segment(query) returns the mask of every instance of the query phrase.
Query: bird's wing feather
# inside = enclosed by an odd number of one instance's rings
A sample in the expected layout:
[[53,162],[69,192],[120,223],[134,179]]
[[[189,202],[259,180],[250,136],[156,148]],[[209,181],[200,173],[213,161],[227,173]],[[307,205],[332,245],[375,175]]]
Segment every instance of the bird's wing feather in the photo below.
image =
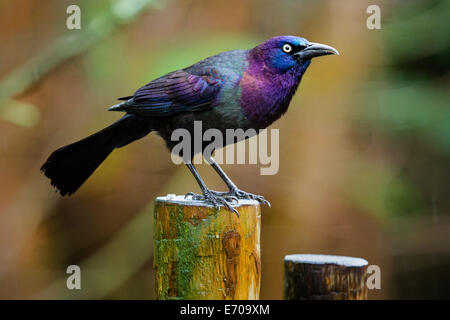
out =
[[154,80],[136,91],[132,97],[124,97],[123,99],[130,98],[127,101],[110,108],[110,110],[119,111],[125,111],[131,113],[138,113],[147,116],[164,116],[173,114],[179,112],[188,111],[192,112],[205,110],[212,107],[215,98],[219,92],[221,87],[222,81],[211,75],[194,75],[184,70],[180,70],[168,74],[160,78]]

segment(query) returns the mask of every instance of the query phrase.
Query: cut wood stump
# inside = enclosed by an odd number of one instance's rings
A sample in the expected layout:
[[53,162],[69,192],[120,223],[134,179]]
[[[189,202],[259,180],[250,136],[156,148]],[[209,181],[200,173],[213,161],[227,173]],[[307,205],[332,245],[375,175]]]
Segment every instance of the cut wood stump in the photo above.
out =
[[221,206],[219,211],[207,202],[187,199],[182,196],[169,195],[156,198],[154,214],[154,259],[156,299],[216,299],[220,300],[239,299],[259,299],[261,271],[260,250],[260,229],[261,223],[260,206],[258,202],[253,200],[240,200],[234,206],[239,213],[239,217],[234,213]]
[[367,299],[367,289],[366,285],[367,269],[368,263],[365,259],[341,256],[306,254],[285,255],[284,264],[284,299],[291,300],[363,300]]

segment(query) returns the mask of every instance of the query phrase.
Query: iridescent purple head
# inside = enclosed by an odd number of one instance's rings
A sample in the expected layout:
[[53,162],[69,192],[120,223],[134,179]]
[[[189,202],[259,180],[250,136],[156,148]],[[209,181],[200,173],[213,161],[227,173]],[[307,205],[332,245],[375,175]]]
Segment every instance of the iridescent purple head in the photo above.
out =
[[317,43],[313,43],[303,38],[294,36],[279,36],[267,40],[250,51],[253,59],[264,64],[272,72],[277,74],[284,73],[294,68],[298,72],[303,73],[309,65],[312,58],[325,55],[338,54],[337,50],[329,46]]
[[246,117],[254,127],[265,128],[282,115],[286,111],[306,69],[309,65],[312,58],[325,55],[338,54],[337,50],[329,46],[316,43],[312,43],[301,37],[289,36],[278,36],[270,39],[257,46],[249,51],[248,62],[248,67],[245,71],[240,82],[241,92],[240,104]]

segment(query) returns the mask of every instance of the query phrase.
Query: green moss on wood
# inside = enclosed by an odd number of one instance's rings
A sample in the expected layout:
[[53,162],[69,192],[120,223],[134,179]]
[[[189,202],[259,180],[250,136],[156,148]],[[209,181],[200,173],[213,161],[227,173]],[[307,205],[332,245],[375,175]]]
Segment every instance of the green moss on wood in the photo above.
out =
[[[197,207],[161,201],[156,201],[154,216],[155,232],[155,252],[154,265],[156,272],[156,295],[158,299],[221,299],[238,297],[245,298],[256,298],[259,293],[260,272],[259,267],[259,205],[238,208],[246,213],[239,220],[234,214],[227,211],[204,206]],[[236,255],[230,263],[224,247],[229,242],[224,242],[223,235],[230,230],[239,235],[239,239],[245,239],[240,245],[243,249],[242,257]],[[251,293],[245,293],[245,281],[250,281]],[[248,256],[252,257],[249,271],[246,267],[249,262]],[[255,265],[255,256],[258,260]],[[229,275],[233,278],[231,282]]]

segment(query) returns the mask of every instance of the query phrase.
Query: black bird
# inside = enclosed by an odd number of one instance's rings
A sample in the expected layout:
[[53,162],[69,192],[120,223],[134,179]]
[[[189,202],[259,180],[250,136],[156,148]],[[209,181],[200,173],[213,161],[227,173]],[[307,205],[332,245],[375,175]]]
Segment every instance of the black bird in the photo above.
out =
[[[177,142],[171,140],[172,132],[178,128],[185,128],[193,135],[194,121],[202,121],[203,130],[214,128],[225,134],[225,129],[264,129],[285,113],[305,71],[314,57],[332,54],[338,54],[337,50],[329,46],[309,42],[303,38],[291,36],[282,36],[272,38],[249,50],[237,50],[225,52],[205,59],[187,68],[169,73],[152,81],[139,89],[131,96],[118,98],[125,101],[110,108],[109,110],[126,112],[123,117],[108,127],[84,139],[61,148],[54,151],[43,165],[41,170],[62,195],[71,195],[79,188],[114,149],[122,147],[155,131],[166,141],[170,151]],[[207,160],[229,188],[229,192],[218,192],[208,189],[193,164],[188,161],[186,164],[196,179],[202,191],[202,195],[188,193],[196,199],[205,199],[211,202],[218,208],[221,204],[234,211],[230,202],[239,198],[255,199],[263,203],[269,204],[263,197],[242,191],[237,187],[214,160],[208,156]],[[204,144],[200,150],[192,149],[191,155],[202,152]]]

